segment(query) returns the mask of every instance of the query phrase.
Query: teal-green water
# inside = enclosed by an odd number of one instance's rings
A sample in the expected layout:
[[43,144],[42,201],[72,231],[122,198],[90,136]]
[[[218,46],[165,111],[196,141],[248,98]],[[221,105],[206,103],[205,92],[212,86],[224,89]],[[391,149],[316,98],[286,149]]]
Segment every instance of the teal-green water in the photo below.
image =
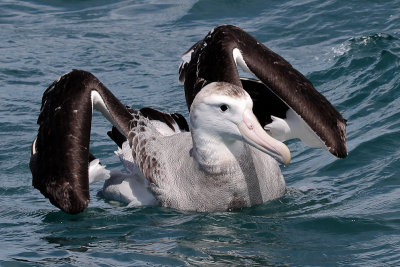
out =
[[[0,3],[0,266],[46,265],[103,266],[183,266],[238,265],[263,266],[400,266],[400,6],[399,0],[383,1],[305,1],[213,1],[209,0],[189,1],[131,1],[5,0]],[[52,81],[74,67],[91,71],[126,104],[135,107],[150,106],[171,112],[187,114],[182,85],[178,83],[178,70],[180,55],[215,26],[221,24],[235,24],[249,32],[266,45],[283,56],[312,81],[318,90],[332,102],[348,121],[348,158],[340,161],[325,151],[308,148],[298,142],[291,142],[292,164],[282,169],[289,190],[282,199],[234,212],[210,213],[190,213],[157,207],[131,208],[95,197],[102,184],[95,184],[91,189],[92,201],[85,212],[76,216],[67,215],[54,207],[31,185],[32,178],[28,166],[31,142],[36,134],[42,93]],[[106,135],[109,125],[99,114],[94,114],[92,152],[111,168],[119,168],[118,160],[112,152],[115,148]]]

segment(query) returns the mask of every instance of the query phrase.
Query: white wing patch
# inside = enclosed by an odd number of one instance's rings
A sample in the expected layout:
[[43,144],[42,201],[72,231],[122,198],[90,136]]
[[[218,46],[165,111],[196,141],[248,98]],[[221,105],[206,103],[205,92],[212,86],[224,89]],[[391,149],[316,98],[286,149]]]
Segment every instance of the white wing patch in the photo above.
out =
[[106,180],[110,178],[110,171],[105,168],[106,166],[100,164],[99,159],[95,159],[91,161],[89,165],[89,184],[94,183],[92,182],[102,181]]
[[[182,72],[186,63],[187,65],[191,60],[192,55],[194,51],[194,49],[191,49],[185,53],[181,56],[182,61],[179,67],[179,71]],[[183,83],[184,81],[184,77],[182,77],[182,80],[180,77],[180,82]]]
[[182,55],[181,60],[182,58],[182,62],[181,65],[186,64],[184,63],[189,63],[191,59],[191,56],[194,51],[193,49],[190,50],[186,52],[186,53]]
[[91,93],[92,111],[93,109],[93,108],[101,112],[106,119],[110,121],[113,125],[117,125],[117,124],[114,120],[103,99],[99,93],[97,91],[93,90],[92,89]]
[[248,67],[243,58],[242,54],[238,48],[234,48],[232,52],[233,54],[233,58],[237,66],[240,66],[242,70],[246,72],[246,73],[253,74],[251,75],[255,76]]
[[[272,122],[264,127],[271,135],[271,136],[280,141],[285,141],[298,138],[307,145],[314,148],[318,148],[329,149],[316,133],[309,126],[294,110],[289,107],[289,109],[286,114],[286,119],[282,119],[271,115]],[[241,52],[238,48],[234,48],[232,53],[236,65],[241,67],[244,72],[251,74],[255,77],[257,77],[248,67],[245,61]]]
[[129,206],[157,205],[158,203],[150,189],[150,184],[143,175],[134,161],[132,155],[132,151],[127,140],[122,145],[115,153],[120,159],[126,172],[122,172],[115,169],[111,171],[111,177],[105,183],[100,193],[105,198],[125,203]]
[[37,139],[36,137],[32,144],[32,152],[31,150],[32,155],[35,155],[37,153],[36,146]]
[[118,125],[111,114],[104,101],[100,94],[95,90],[92,90],[91,93],[92,111],[93,113],[93,108],[101,112],[104,117],[116,127],[122,133],[124,132]]
[[293,109],[289,108],[286,114],[286,119],[282,119],[271,115],[273,122],[265,126],[264,129],[268,131],[272,137],[280,141],[285,141],[298,138],[307,145],[314,148],[318,148],[329,149],[325,144],[319,137],[310,127]]

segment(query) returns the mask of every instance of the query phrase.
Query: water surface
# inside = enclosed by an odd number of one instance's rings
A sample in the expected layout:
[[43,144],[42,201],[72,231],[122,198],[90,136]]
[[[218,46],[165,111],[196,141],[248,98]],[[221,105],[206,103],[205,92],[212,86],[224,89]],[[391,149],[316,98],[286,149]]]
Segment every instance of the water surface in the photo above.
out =
[[[0,2],[0,140],[0,266],[47,265],[103,266],[112,265],[187,265],[338,266],[394,266],[400,264],[400,31],[400,3],[396,1],[280,1],[131,1],[8,0]],[[188,115],[182,87],[178,82],[179,56],[212,28],[221,24],[234,24],[240,26],[287,60],[313,82],[316,88],[332,102],[348,121],[348,158],[340,161],[325,151],[308,148],[298,142],[289,142],[293,159],[291,165],[282,169],[289,190],[283,198],[254,207],[233,212],[211,213],[190,213],[157,207],[131,208],[95,197],[102,184],[94,184],[91,188],[92,201],[87,211],[75,216],[67,215],[50,204],[31,184],[32,180],[28,165],[31,143],[37,132],[36,120],[39,113],[42,93],[52,81],[73,68],[91,71],[124,103],[135,108],[147,106]],[[115,147],[105,134],[110,126],[97,112],[93,121],[91,150],[110,168],[119,168],[118,160],[113,153]]]

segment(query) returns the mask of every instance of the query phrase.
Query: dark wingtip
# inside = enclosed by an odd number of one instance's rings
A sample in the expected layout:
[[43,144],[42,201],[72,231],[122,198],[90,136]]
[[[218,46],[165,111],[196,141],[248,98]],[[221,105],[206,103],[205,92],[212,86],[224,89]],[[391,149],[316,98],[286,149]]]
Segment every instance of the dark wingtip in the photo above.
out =
[[182,115],[178,113],[174,113],[170,115],[172,116],[172,117],[178,125],[181,130],[189,132],[189,126],[186,120],[183,115]]
[[[145,107],[141,109],[140,110],[141,114],[145,117],[151,120],[157,120],[164,123],[173,131],[181,130],[182,131],[189,131],[189,127],[186,120],[185,119],[181,114],[177,113],[170,114],[151,108]],[[175,129],[174,125],[174,121],[176,123],[179,128],[180,129]]]
[[334,155],[339,158],[346,158],[348,155],[347,145],[346,136],[346,132],[347,120],[341,117],[340,113],[339,112],[340,118],[337,122],[336,138],[336,143],[337,145],[333,148],[330,149],[330,152]]
[[122,144],[128,139],[120,132],[119,132],[117,128],[113,126],[111,131],[108,131],[107,134],[118,146],[118,147],[122,148]]
[[81,195],[78,195],[70,185],[67,185],[63,188],[58,188],[55,194],[58,198],[49,198],[50,202],[54,205],[58,207],[63,211],[70,214],[77,214],[82,212],[88,207],[90,200],[90,199],[85,197]]
[[32,146],[32,154],[30,162],[30,167],[32,174],[32,185],[42,193],[55,206],[67,213],[74,214],[82,212],[88,205],[90,201],[88,179],[88,167],[91,118],[92,108],[90,95],[91,87],[99,84],[98,80],[90,73],[78,70],[74,70],[62,76],[46,89],[43,95],[41,111],[38,119],[39,129],[37,137]]
[[329,149],[329,150],[332,154],[338,158],[346,158],[348,155],[347,149],[345,145],[344,147],[342,147],[338,149],[331,149],[333,148]]
[[59,208],[63,211],[70,214],[77,214],[83,212],[88,206],[90,201],[90,197],[88,192],[77,192],[75,187],[74,189],[71,184],[66,182],[61,186],[55,182],[51,182],[47,184],[40,183],[39,177],[37,177],[36,169],[35,165],[37,159],[34,154],[31,158],[30,165],[33,176],[32,185],[37,189],[55,206]]

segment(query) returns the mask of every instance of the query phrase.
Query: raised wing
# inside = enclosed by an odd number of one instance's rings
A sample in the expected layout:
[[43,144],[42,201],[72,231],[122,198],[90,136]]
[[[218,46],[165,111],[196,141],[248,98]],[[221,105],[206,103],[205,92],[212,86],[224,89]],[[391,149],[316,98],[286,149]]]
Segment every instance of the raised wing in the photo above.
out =
[[98,79],[88,72],[78,70],[74,70],[57,80],[46,90],[43,96],[41,110],[38,120],[39,128],[37,137],[33,144],[30,165],[33,177],[33,186],[49,199],[51,203],[67,213],[75,214],[83,211],[87,206],[90,200],[89,190],[88,165],[90,155],[89,150],[90,133],[93,108],[100,110],[106,118],[112,122],[126,137],[129,132],[129,123],[132,117],[125,107],[115,97]]
[[[255,115],[271,134],[277,133],[277,138],[283,141],[294,138],[300,138],[312,147],[324,147],[336,156],[342,158],[347,156],[346,135],[346,121],[327,99],[316,90],[308,79],[295,69],[283,58],[266,47],[240,28],[229,25],[215,27],[203,40],[198,42],[183,55],[183,61],[180,67],[180,81],[184,83],[187,104],[189,109],[197,93],[208,83],[218,81],[228,82],[242,87],[249,92],[254,102],[258,103],[258,107],[265,106],[273,111],[254,110]],[[246,72],[253,74],[262,82],[264,86],[257,86],[253,83],[242,84],[237,68],[238,64]],[[277,110],[270,107],[271,101],[277,106]],[[262,91],[269,90],[268,94],[264,92],[257,93],[258,88]],[[285,104],[288,108],[282,116]]]

